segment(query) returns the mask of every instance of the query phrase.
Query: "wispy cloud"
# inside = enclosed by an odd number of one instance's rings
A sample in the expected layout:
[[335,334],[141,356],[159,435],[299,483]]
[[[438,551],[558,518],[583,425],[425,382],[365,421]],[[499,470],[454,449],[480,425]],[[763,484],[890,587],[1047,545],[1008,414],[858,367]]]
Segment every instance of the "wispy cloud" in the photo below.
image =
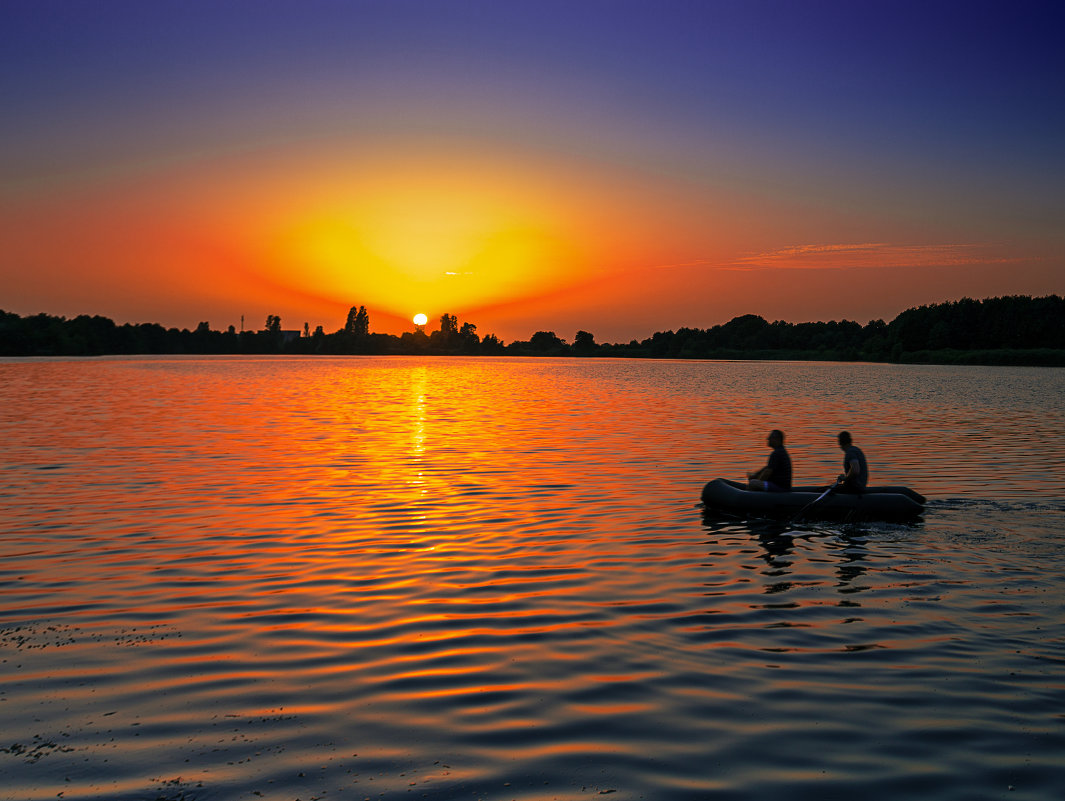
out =
[[899,267],[944,267],[970,264],[1009,263],[1019,261],[1014,258],[1004,258],[995,253],[995,246],[988,243],[963,243],[920,245],[881,243],[858,243],[854,244],[816,244],[795,246],[741,257],[730,264],[722,265],[723,269],[741,270],[774,269],[849,269]]
[[671,263],[664,263],[652,265],[652,269],[669,269],[700,266],[721,266],[719,260],[707,259],[697,259],[688,261]]

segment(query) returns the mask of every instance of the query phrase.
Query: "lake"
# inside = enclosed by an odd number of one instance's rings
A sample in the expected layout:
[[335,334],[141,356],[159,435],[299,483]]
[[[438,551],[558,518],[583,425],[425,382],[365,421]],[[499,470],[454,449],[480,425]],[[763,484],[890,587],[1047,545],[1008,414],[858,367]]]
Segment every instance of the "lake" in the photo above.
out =
[[[566,359],[139,357],[0,361],[0,798],[21,800],[396,799],[900,799],[1059,799],[1065,777],[1065,370],[867,364]],[[872,484],[907,484],[930,498],[924,517],[913,524],[776,524],[703,516],[699,491],[711,477],[740,478],[766,461],[765,433],[783,428],[799,483],[828,484],[841,469],[835,433],[848,428],[869,459]]]

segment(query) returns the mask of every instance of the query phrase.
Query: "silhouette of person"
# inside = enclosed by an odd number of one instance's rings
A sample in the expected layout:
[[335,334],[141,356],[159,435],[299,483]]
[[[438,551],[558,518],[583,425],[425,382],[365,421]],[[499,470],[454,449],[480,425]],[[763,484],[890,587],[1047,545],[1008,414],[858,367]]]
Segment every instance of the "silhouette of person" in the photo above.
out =
[[765,467],[748,473],[748,489],[761,491],[782,492],[790,490],[792,485],[792,467],[790,457],[784,446],[784,434],[780,429],[775,429],[767,436],[767,446],[773,449]]
[[868,468],[865,456],[861,449],[853,445],[851,434],[847,431],[841,431],[838,435],[838,445],[844,451],[843,472],[839,475],[837,480],[841,484],[840,491],[856,493],[861,493],[868,484]]

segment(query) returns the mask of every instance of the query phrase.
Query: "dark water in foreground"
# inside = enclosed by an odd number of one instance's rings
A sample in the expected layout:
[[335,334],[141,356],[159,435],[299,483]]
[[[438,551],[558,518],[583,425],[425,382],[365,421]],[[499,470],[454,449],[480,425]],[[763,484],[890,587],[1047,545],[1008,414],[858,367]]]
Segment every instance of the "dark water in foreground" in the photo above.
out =
[[[0,363],[0,799],[581,799],[606,795],[619,799],[1057,799],[1065,786],[1065,518],[1064,371],[920,366],[563,360],[161,358]],[[791,528],[701,516],[698,492],[711,476],[737,476],[765,461],[764,432],[784,427],[800,483],[828,481],[838,470],[835,431],[849,427],[870,459],[874,483],[909,483],[932,500],[917,524],[809,524]]]

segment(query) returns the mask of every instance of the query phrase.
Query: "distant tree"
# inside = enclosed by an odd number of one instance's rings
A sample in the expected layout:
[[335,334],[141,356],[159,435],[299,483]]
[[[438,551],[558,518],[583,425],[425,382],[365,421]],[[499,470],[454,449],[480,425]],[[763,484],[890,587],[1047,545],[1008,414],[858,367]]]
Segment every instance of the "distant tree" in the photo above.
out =
[[440,333],[446,337],[450,337],[452,335],[458,333],[458,325],[456,316],[445,313],[440,318]]
[[428,349],[430,338],[425,332],[422,326],[418,326],[413,332],[408,331],[401,334],[400,338],[400,342],[403,352],[410,353],[424,353]]
[[950,346],[951,332],[951,327],[947,321],[941,319],[936,322],[927,333],[924,343],[929,349],[942,349]]
[[493,334],[488,334],[481,339],[480,347],[480,351],[485,354],[499,354],[505,352],[505,345]]
[[458,353],[464,349],[465,344],[462,336],[459,332],[458,321],[456,316],[444,313],[439,319],[440,327],[429,335],[428,350],[435,353]]
[[277,315],[268,315],[266,322],[265,329],[268,332],[274,334],[280,334],[281,328],[281,318]]
[[477,353],[480,345],[480,338],[476,333],[476,325],[468,322],[462,324],[458,336],[461,341],[461,349],[463,353]]
[[530,339],[529,344],[532,350],[545,354],[550,353],[560,353],[566,349],[566,343],[552,331],[538,331]]
[[309,339],[310,335],[309,323],[305,321],[303,328],[303,336]]
[[594,340],[594,335],[582,329],[576,333],[573,345],[574,351],[584,354],[590,353],[595,350],[597,346]]
[[62,352],[78,355],[95,355],[116,352],[116,327],[113,321],[101,316],[80,315],[61,327]]
[[359,307],[352,306],[349,311],[344,331],[351,335],[360,337],[368,335],[370,322],[368,313],[365,306],[357,306]]
[[721,328],[721,332],[724,337],[724,344],[728,347],[752,347],[760,335],[769,327],[769,323],[762,317],[752,314],[747,314],[732,319]]
[[862,334],[862,355],[865,359],[877,361],[886,360],[890,354],[890,344],[887,325],[881,318],[869,322],[864,328]]
[[208,353],[215,352],[217,348],[212,331],[208,322],[204,321],[199,323],[189,339],[190,339],[191,350],[198,353]]
[[641,344],[649,347],[651,355],[655,357],[669,357],[677,355],[677,346],[679,342],[672,331],[654,333],[650,339],[646,340]]
[[239,352],[240,348],[239,337],[235,325],[230,325],[225,332],[217,332],[214,336],[215,345],[214,352],[221,353],[234,353]]

